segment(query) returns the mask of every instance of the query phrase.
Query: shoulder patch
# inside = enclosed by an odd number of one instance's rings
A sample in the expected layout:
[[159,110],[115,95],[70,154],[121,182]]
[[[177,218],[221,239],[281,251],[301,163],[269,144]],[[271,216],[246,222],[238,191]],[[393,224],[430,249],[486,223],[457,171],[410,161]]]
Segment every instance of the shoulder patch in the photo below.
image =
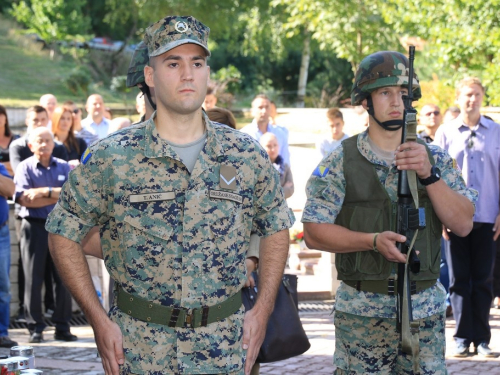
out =
[[313,175],[319,177],[325,177],[329,170],[329,168],[323,166],[319,166],[313,171]]
[[82,156],[81,159],[81,163],[84,164],[89,160],[92,155],[90,151],[90,147],[89,149],[88,147]]

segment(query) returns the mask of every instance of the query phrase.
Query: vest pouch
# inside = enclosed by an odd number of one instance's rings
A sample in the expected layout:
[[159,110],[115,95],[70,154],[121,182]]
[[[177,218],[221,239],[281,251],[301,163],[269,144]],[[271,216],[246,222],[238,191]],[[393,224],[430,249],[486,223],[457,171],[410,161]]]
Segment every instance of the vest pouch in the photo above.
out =
[[[429,199],[425,199],[421,204],[425,207],[426,217],[426,228],[419,231],[415,245],[415,250],[420,251],[419,257],[421,261],[421,266],[420,268],[421,272],[425,271],[429,271],[433,274],[439,275],[440,269],[441,252],[440,251],[440,244],[442,225],[432,209],[432,205]],[[418,280],[418,275],[416,275],[416,276]]]
[[[358,251],[360,252],[336,254],[336,266],[339,274],[347,276],[359,273],[367,275],[377,275],[381,273],[385,264],[383,256],[375,251]],[[382,210],[377,208],[356,206],[343,206],[343,219],[346,219],[347,225],[339,224],[348,228],[354,231],[365,232],[381,232],[383,227]]]

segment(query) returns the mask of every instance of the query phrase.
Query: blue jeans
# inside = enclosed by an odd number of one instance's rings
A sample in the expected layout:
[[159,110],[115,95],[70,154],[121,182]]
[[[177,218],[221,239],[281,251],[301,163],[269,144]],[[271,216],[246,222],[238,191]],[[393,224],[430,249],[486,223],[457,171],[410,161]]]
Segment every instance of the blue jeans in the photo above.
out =
[[10,268],[11,252],[9,228],[8,224],[0,228],[0,336],[8,336],[8,332],[7,330],[9,325],[10,311],[10,301],[11,297],[10,292]]

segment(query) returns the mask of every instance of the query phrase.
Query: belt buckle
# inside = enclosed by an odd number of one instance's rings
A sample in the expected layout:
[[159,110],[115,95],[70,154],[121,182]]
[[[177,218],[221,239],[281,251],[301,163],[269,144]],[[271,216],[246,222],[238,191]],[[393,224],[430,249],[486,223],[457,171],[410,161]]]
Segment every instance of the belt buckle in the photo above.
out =
[[184,326],[187,328],[194,328],[195,314],[196,309],[190,309],[192,310],[186,309],[185,311],[185,315]]

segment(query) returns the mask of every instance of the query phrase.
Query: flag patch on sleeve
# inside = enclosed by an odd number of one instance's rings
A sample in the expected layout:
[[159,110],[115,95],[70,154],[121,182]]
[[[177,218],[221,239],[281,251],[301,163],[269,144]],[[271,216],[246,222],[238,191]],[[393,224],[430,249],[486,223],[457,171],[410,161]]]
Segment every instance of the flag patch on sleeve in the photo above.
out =
[[81,158],[81,162],[82,164],[86,164],[86,163],[90,158],[92,155],[89,148],[88,147],[84,153]]
[[329,168],[323,166],[319,166],[314,170],[313,175],[319,177],[325,177],[329,170]]

